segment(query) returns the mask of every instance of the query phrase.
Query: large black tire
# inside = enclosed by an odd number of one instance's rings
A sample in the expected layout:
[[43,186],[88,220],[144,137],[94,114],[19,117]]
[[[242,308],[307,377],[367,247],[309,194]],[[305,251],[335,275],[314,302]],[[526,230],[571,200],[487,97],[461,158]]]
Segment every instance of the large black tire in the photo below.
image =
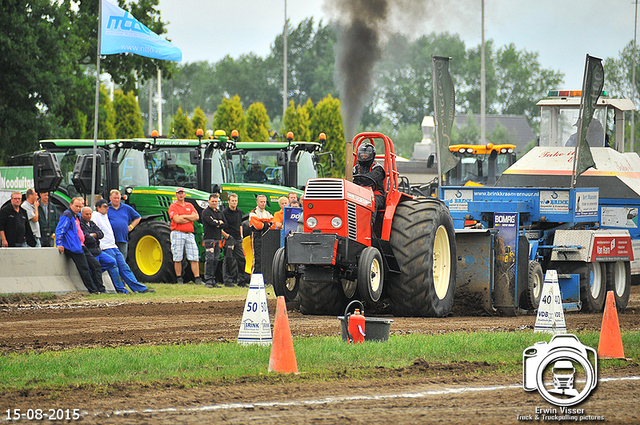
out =
[[276,296],[284,296],[287,302],[293,301],[296,297],[299,289],[299,282],[300,278],[295,273],[295,267],[286,263],[284,247],[280,247],[275,252],[272,265],[272,277],[274,289]]
[[581,311],[588,312],[600,312],[603,310],[606,296],[606,269],[604,263],[595,262],[593,263],[588,263],[580,269],[580,294],[582,305]]
[[334,282],[314,281],[307,281],[302,278],[299,282],[299,290],[300,310],[302,314],[313,315],[335,315],[343,313],[348,301],[345,295],[341,285]]
[[543,271],[541,265],[536,261],[529,261],[528,274],[528,280],[527,285],[522,302],[522,308],[529,310],[534,310],[538,308],[540,302],[544,281]]
[[607,291],[614,291],[616,307],[618,311],[624,310],[628,304],[630,294],[631,280],[630,262],[626,261],[620,261],[612,263],[607,263],[606,282]]
[[423,200],[407,200],[398,205],[393,221],[390,238],[390,242],[401,271],[399,276],[387,280],[387,286],[394,315],[401,316],[442,317],[448,315],[452,308],[455,289],[456,255],[455,235],[452,219],[444,203],[435,199],[425,199]]
[[128,254],[128,263],[136,278],[141,282],[147,282],[154,283],[165,282],[169,283],[174,282],[176,277],[171,249],[170,232],[170,227],[168,223],[155,220],[140,223],[131,234],[129,243]]
[[384,273],[384,267],[381,254],[375,247],[366,247],[361,253],[358,265],[358,274],[357,283],[360,294],[365,302],[369,304],[373,304],[379,301],[383,291]]

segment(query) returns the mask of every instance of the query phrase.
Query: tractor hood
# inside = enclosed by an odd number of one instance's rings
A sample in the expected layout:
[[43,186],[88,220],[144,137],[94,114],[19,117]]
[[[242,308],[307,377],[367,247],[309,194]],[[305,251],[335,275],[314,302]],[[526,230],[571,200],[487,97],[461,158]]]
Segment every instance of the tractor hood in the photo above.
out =
[[[502,187],[569,187],[571,183],[574,153],[574,147],[535,147],[504,172],[495,186]],[[620,199],[640,199],[640,157],[635,153],[621,153],[607,147],[592,147],[591,151],[597,169],[591,168],[577,178],[577,187],[600,187],[601,198]]]

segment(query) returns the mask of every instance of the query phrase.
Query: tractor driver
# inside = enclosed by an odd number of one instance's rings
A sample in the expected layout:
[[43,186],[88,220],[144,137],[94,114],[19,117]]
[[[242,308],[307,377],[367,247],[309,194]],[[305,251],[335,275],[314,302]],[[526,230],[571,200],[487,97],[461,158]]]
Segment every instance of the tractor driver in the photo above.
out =
[[[357,150],[357,163],[353,170],[355,184],[365,187],[371,187],[374,193],[376,213],[385,208],[386,192],[385,194],[384,181],[386,174],[384,168],[379,164],[375,162],[376,150],[374,145],[370,143],[361,143]],[[375,213],[372,218],[372,227],[375,220]]]

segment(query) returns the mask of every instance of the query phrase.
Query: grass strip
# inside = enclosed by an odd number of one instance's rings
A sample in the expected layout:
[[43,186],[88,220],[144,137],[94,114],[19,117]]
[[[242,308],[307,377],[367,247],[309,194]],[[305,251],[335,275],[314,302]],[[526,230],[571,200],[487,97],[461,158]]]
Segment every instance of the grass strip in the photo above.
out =
[[[267,374],[271,346],[245,345],[233,343],[204,343],[183,345],[77,349],[65,351],[8,355],[0,357],[0,386],[3,390],[29,388],[53,388],[72,385],[150,384],[156,382],[176,382],[191,386],[206,383],[256,379]],[[299,370],[303,379],[326,379],[347,374],[354,379],[380,375],[380,370],[408,367],[418,358],[429,363],[477,362],[491,365],[491,373],[518,374],[522,372],[522,351],[538,341],[550,341],[551,335],[522,332],[497,332],[451,333],[433,336],[421,335],[391,336],[388,343],[368,343],[350,346],[337,337],[294,338],[294,346]],[[636,359],[640,357],[640,331],[622,333],[626,356]],[[585,332],[577,334],[583,344],[597,348],[599,332]],[[622,360],[600,360],[599,369],[613,368],[630,364]],[[480,368],[472,373],[479,375],[486,373],[486,369]]]

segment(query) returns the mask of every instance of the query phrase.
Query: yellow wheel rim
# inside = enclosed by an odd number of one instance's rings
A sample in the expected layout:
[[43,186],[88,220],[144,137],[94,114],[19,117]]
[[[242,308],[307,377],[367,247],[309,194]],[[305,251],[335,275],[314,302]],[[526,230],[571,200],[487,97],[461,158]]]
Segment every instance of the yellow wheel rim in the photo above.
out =
[[440,300],[444,299],[449,289],[451,268],[451,256],[449,239],[448,234],[444,226],[439,226],[436,233],[433,250],[433,278],[436,295]]
[[161,245],[155,237],[147,235],[141,238],[136,246],[135,253],[135,257],[136,263],[140,271],[144,274],[150,276],[157,274],[161,269],[163,262],[163,254]]
[[381,266],[377,259],[374,259],[371,264],[370,277],[370,285],[373,292],[378,292],[381,282]]

